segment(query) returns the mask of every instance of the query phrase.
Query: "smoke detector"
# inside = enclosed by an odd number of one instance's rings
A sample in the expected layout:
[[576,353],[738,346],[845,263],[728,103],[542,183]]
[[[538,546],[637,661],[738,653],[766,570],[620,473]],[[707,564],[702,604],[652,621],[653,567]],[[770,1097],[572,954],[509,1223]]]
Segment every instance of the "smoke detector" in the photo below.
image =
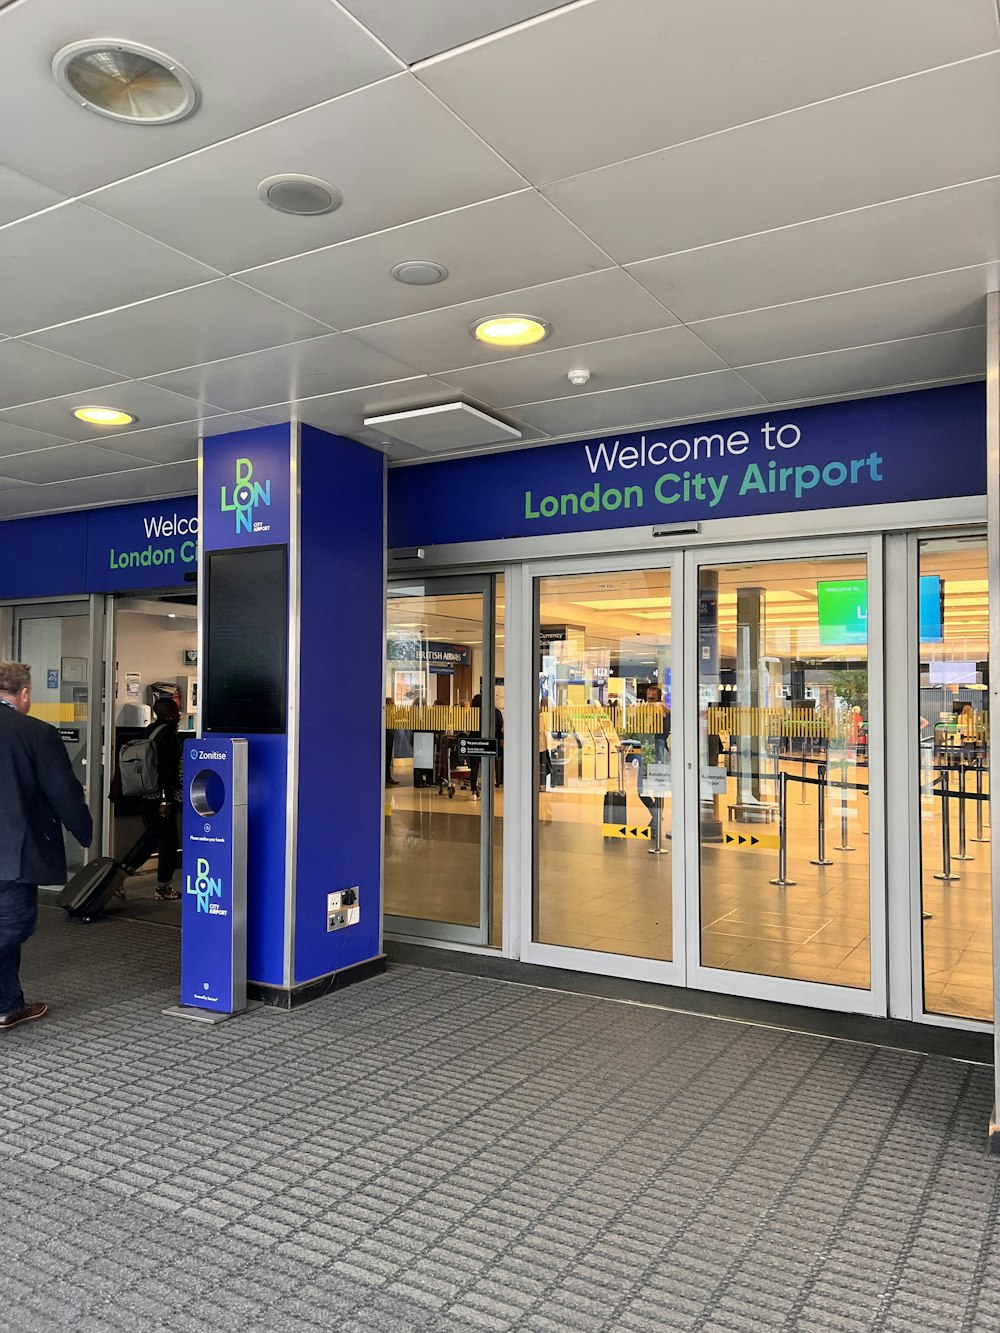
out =
[[591,377],[591,372],[585,368],[574,368],[568,372],[567,377],[572,385],[576,387],[581,387],[587,383]]
[[314,216],[336,211],[343,202],[343,195],[335,186],[319,178],[299,173],[284,173],[266,178],[259,184],[257,192],[260,199],[270,207],[288,214],[300,216]]

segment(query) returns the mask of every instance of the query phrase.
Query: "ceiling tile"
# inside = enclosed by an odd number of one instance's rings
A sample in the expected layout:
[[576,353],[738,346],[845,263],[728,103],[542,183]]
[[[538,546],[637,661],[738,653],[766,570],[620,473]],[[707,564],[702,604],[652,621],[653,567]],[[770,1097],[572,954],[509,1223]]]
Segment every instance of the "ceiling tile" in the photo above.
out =
[[72,203],[0,229],[0,327],[8,334],[20,334],[194,285],[218,276],[213,270],[79,203]]
[[0,484],[4,478],[40,483],[93,477],[97,475],[150,466],[149,462],[94,445],[76,442],[22,455],[13,455],[0,459]]
[[107,384],[120,377],[111,371],[43,349],[20,340],[8,339],[0,342],[0,409],[23,403]]
[[211,430],[207,428],[209,424],[194,421],[130,432],[127,438],[127,444],[129,455],[160,465],[197,459],[200,434],[211,435],[230,433],[255,428],[263,423],[252,417],[239,414],[227,414],[210,419]]
[[64,201],[64,195],[0,164],[0,226]]
[[997,286],[999,265],[960,269],[694,323],[691,329],[733,367],[763,362],[975,326],[985,321],[985,293]]
[[71,356],[90,355],[130,377],[142,377],[328,333],[326,326],[230,279],[219,280],[31,335],[31,342]]
[[[244,0],[179,0],[136,7],[133,0],[50,0],[45,4],[18,4],[0,15],[0,124],[17,126],[17,134],[5,135],[0,155],[7,164],[67,194],[78,194],[382,78],[400,69],[399,62],[335,3],[295,0],[255,7],[251,18]],[[171,125],[137,126],[113,121],[80,107],[58,89],[49,72],[53,56],[64,44],[96,35],[121,34],[164,52],[186,67],[201,87],[202,99],[195,115]]]
[[1000,52],[921,75],[900,80],[546,186],[544,194],[620,263],[662,255],[1000,173]]
[[997,260],[1000,255],[1000,178],[994,178],[632,265],[628,270],[685,323]]
[[[76,440],[119,440],[132,431],[178,422],[194,421],[203,416],[219,415],[219,409],[166,390],[148,382],[127,381],[116,385],[108,386],[104,392],[97,390],[86,393],[68,394],[0,412],[0,427],[7,422],[52,434],[68,435]],[[72,414],[76,407],[93,404],[118,408],[134,415],[137,420],[132,427],[110,429],[89,425],[74,418]]]
[[440,373],[449,368],[508,361],[537,354],[538,347],[520,350],[490,347],[471,338],[469,324],[487,315],[508,312],[526,313],[547,320],[553,327],[544,347],[551,350],[676,324],[676,320],[620,269],[608,270],[489,297],[447,308],[366,327],[354,336],[428,373]]
[[17,517],[30,512],[35,512],[44,505],[44,490],[33,484],[16,482],[9,480],[0,480],[0,520]]
[[[540,282],[609,267],[611,261],[534,191],[522,192],[410,224],[241,274],[240,280],[338,328],[347,329],[424,311]],[[414,287],[393,280],[391,270],[398,262],[424,258],[445,265],[451,276],[437,285]]]
[[331,334],[326,336],[191,368],[155,378],[155,383],[165,388],[235,411],[338,391],[349,388],[412,377],[412,369],[346,334]]
[[773,402],[837,394],[860,393],[873,389],[953,378],[981,376],[985,371],[986,338],[984,329],[980,327],[935,334],[875,345],[798,357],[741,368],[740,375]]
[[[402,75],[114,186],[88,198],[88,204],[226,272],[233,272],[385,229],[522,188],[524,181],[409,74]],[[262,203],[256,193],[261,180],[290,170],[328,180],[340,190],[345,200],[335,212],[311,217],[286,215]],[[197,198],[197,207],[177,207],[177,200]]]
[[[997,48],[996,13],[992,0],[969,0],[958,6],[927,0],[840,0],[834,5],[803,4],[800,0],[670,0],[609,0],[565,9],[547,19],[422,67],[417,75],[532,182],[550,181],[883,81]],[[551,112],[540,114],[540,89]]]
[[400,4],[398,0],[339,0],[342,4],[404,61],[410,64],[495,32],[565,5],[568,0],[435,0],[434,5],[406,3]]
[[763,405],[767,401],[732,371],[712,373],[532,404],[517,408],[512,417],[545,431],[550,435],[589,434],[628,429],[650,423],[654,424],[686,419],[709,418]]
[[677,325],[669,328],[518,357],[493,364],[440,373],[440,378],[481,400],[500,407],[543,400],[554,393],[570,395],[574,392],[567,378],[569,370],[580,367],[590,370],[587,393],[727,368],[724,362],[687,328]]
[[51,447],[60,443],[67,442],[65,437],[31,430],[0,418],[0,461],[5,456],[30,452]]

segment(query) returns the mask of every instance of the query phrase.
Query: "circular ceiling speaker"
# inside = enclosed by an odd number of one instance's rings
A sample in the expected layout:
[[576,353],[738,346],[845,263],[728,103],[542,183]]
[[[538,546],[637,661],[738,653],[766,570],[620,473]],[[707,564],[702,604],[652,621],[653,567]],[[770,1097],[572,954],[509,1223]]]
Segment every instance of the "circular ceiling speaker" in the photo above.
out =
[[258,195],[265,204],[284,213],[301,216],[320,215],[334,211],[340,207],[343,201],[343,195],[335,186],[318,178],[298,173],[285,173],[264,179],[258,187]]
[[59,50],[52,61],[52,73],[64,92],[80,105],[99,114],[116,120],[149,125],[174,123],[192,114],[199,104],[199,89],[189,72],[167,55],[141,44],[105,38],[72,43]]
[[405,261],[394,266],[391,271],[392,276],[397,280],[408,285],[420,286],[436,284],[446,279],[449,275],[448,269],[442,265],[432,261],[416,261]]

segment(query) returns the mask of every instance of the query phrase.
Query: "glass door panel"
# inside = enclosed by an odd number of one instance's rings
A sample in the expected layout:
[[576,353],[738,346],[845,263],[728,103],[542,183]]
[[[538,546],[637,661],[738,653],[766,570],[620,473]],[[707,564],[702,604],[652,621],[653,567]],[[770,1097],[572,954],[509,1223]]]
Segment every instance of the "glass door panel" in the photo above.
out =
[[672,917],[671,586],[669,569],[546,576],[536,580],[535,647],[538,688],[535,718],[538,740],[535,791],[535,873],[533,940],[538,943],[668,961],[672,959]]
[[986,539],[934,539],[919,544],[919,767],[924,1009],[929,1012],[987,1021],[993,1018],[992,985],[988,690],[988,608]]
[[707,968],[861,990],[872,988],[871,901],[868,809],[868,569],[865,557],[841,557],[705,565],[698,568],[698,649],[700,921],[700,963]]
[[[87,762],[88,736],[90,721],[90,620],[88,604],[81,605],[20,607],[14,609],[14,657],[32,668],[32,715],[57,727],[71,761],[74,773],[84,787],[91,805],[93,794],[89,789]],[[68,869],[71,874],[84,865],[85,850],[64,830]]]
[[500,924],[492,919],[493,841],[495,760],[462,757],[459,746],[462,737],[502,735],[502,715],[494,704],[495,656],[491,578],[421,580],[389,586],[387,613],[385,860],[385,927],[392,932],[487,945]]

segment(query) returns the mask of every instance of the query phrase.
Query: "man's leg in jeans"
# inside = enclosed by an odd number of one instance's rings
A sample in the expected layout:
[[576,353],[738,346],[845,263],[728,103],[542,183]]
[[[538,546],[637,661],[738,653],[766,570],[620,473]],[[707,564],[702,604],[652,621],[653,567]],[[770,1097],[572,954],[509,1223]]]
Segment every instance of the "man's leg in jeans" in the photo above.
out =
[[34,932],[37,918],[38,896],[37,886],[9,881],[0,881],[0,1017],[20,1012],[25,1003],[19,977],[21,946]]

